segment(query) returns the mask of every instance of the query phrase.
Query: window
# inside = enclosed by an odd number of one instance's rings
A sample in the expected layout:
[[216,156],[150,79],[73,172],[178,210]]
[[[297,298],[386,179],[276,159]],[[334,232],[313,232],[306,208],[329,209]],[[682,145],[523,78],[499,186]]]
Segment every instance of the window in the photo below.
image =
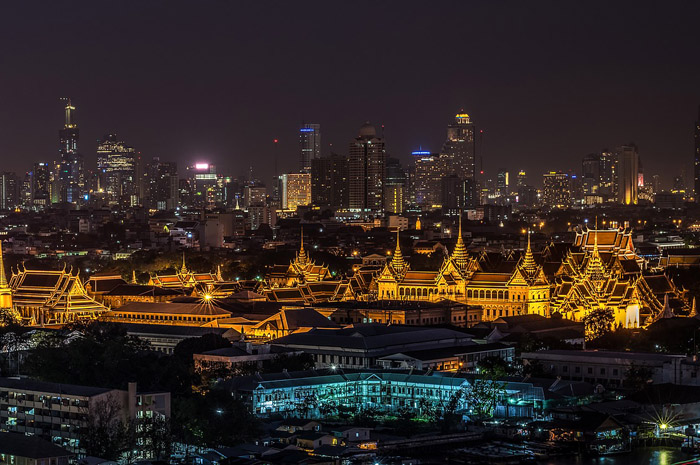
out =
[[593,369],[592,367],[588,367],[587,369],[587,373],[589,374],[593,374]]

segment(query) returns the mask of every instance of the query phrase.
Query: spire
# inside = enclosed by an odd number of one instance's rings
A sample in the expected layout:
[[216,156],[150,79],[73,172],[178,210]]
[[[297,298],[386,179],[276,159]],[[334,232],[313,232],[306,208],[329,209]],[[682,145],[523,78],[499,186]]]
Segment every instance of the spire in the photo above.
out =
[[469,259],[468,253],[462,237],[462,217],[460,211],[459,218],[459,222],[458,237],[456,245],[451,257],[454,263],[457,267],[464,270],[467,266]]
[[531,247],[530,236],[530,232],[528,228],[527,235],[527,245],[526,252],[522,264],[522,268],[528,272],[533,272],[536,270],[537,266],[532,253]]
[[692,305],[689,317],[693,318],[697,316],[696,304],[696,300],[694,296],[693,298]]
[[666,293],[664,299],[664,306],[661,312],[660,318],[672,318],[675,316],[673,311],[671,307],[670,306],[668,293]]
[[5,271],[4,264],[4,260],[2,248],[2,243],[0,240],[0,289],[4,289],[8,288],[8,284]]
[[137,284],[136,273],[135,274],[135,269],[132,270],[132,275],[131,284]]
[[297,263],[301,265],[306,265],[308,257],[304,249],[304,245],[303,226],[301,229],[301,241],[300,248],[299,252],[297,256]]
[[216,279],[219,281],[223,281],[223,279],[221,271],[221,265],[219,264],[218,263],[217,268]]
[[400,238],[399,234],[401,228],[397,227],[396,247],[391,263],[393,269],[401,273],[405,269],[407,265],[402,254],[400,247]]
[[183,250],[182,255],[182,265],[180,270],[180,274],[187,274],[188,272],[185,261],[185,253]]

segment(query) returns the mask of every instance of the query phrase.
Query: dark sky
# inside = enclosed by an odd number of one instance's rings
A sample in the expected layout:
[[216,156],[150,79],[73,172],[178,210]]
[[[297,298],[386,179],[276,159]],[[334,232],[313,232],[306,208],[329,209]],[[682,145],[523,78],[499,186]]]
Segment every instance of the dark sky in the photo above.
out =
[[542,172],[551,169],[580,169],[580,158],[587,153],[631,141],[638,144],[647,177],[659,172],[667,182],[683,170],[690,181],[693,126],[700,97],[700,2],[675,2],[403,1],[150,1],[30,2],[4,2],[0,9],[0,149],[4,169],[24,171],[32,161],[55,158],[63,112],[59,97],[71,96],[78,109],[82,153],[94,165],[96,141],[103,133],[114,132],[149,158],[154,155],[181,163],[208,160],[235,174],[243,174],[251,164],[264,179],[272,175],[272,139],[279,138],[280,171],[297,168],[297,126],[303,121],[321,123],[325,150],[330,142],[342,153],[365,119],[384,124],[389,153],[407,161],[418,146],[438,151],[445,137],[445,126],[458,108],[464,108],[485,131],[483,156],[486,170],[526,168],[531,181],[539,185]]

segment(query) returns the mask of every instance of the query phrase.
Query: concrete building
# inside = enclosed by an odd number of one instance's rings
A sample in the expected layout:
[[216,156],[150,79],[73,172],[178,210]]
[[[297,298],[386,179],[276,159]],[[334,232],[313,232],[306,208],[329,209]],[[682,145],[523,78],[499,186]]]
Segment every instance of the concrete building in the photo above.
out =
[[349,208],[363,212],[376,214],[383,212],[383,193],[385,181],[385,174],[386,152],[384,140],[377,135],[376,129],[371,123],[367,122],[360,128],[359,135],[350,143],[349,150]]

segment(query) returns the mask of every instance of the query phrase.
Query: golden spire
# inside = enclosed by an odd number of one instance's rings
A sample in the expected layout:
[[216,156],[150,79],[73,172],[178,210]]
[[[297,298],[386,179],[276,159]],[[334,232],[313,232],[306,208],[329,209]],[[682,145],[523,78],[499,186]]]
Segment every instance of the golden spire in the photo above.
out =
[[0,289],[4,289],[8,288],[8,284],[5,271],[4,264],[4,260],[2,248],[2,243],[0,240]]
[[307,255],[304,249],[304,244],[303,227],[301,227],[301,241],[300,250],[297,256],[297,262],[301,265],[306,265],[307,261]]
[[137,284],[136,273],[134,268],[132,271],[132,277],[131,284]]
[[689,317],[696,317],[697,315],[696,304],[696,300],[694,296],[693,298],[692,305]]
[[459,218],[458,237],[456,245],[452,255],[452,259],[454,263],[458,268],[463,269],[467,266],[469,259],[468,253],[462,237],[462,217],[460,211]]
[[532,253],[531,247],[530,236],[530,232],[528,228],[527,235],[527,245],[526,252],[523,258],[522,267],[528,272],[534,272],[537,266]]
[[218,263],[217,268],[216,279],[219,281],[223,281],[223,279],[221,271],[221,265],[219,264]]
[[182,255],[182,265],[181,267],[180,274],[184,274],[183,275],[188,273],[188,270],[186,266],[185,259],[185,253],[183,250]]
[[400,236],[399,238],[400,229],[401,228],[397,227],[396,248],[391,262],[392,268],[399,272],[403,271],[406,267],[406,263],[402,254],[400,247]]

